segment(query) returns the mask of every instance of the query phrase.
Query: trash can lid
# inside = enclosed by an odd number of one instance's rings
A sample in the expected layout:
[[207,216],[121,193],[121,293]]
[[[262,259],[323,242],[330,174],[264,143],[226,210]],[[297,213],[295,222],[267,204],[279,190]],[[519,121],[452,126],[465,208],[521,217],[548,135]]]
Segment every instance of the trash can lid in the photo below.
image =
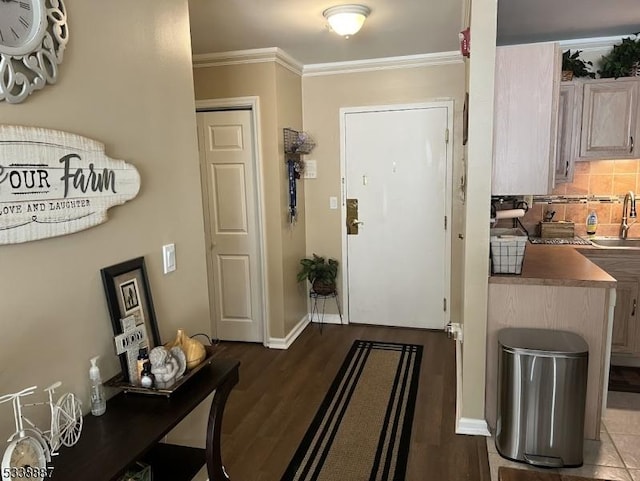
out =
[[582,355],[588,354],[588,346],[585,340],[577,334],[566,331],[544,329],[524,328],[506,328],[498,331],[498,341],[500,345],[509,350],[516,351],[523,350],[529,352],[533,351],[545,355],[583,356]]

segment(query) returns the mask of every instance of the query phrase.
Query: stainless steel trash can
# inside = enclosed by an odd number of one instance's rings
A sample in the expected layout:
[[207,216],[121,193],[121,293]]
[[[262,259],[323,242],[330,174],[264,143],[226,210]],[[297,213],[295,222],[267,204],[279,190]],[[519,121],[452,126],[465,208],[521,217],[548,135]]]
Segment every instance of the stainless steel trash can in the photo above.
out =
[[508,328],[498,332],[499,353],[498,372],[498,403],[495,441],[498,452],[506,458],[539,466],[552,467],[575,467],[583,465],[583,441],[588,359],[588,345],[579,335],[570,332],[540,329]]

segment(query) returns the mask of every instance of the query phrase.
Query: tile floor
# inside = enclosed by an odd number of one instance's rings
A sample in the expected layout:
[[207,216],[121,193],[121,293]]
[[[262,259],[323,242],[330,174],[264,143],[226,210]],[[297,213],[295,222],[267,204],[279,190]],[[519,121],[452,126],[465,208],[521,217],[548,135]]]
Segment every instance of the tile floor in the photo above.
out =
[[[640,481],[640,394],[616,392],[611,391],[608,396],[607,408],[603,416],[600,441],[585,441],[584,450],[584,465],[579,468],[544,470],[579,476],[602,478],[623,481]],[[539,469],[525,464],[512,462],[503,458],[497,453],[493,438],[487,438],[488,454],[492,481],[497,481],[498,466],[509,466],[522,469]]]

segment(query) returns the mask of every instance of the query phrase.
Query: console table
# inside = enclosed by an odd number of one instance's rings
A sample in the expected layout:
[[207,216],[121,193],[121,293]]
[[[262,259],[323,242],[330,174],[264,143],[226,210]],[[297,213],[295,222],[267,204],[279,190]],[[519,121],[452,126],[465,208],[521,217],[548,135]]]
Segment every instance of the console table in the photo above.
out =
[[[220,438],[223,412],[228,395],[239,379],[239,361],[214,358],[210,366],[204,367],[169,397],[119,393],[108,401],[106,413],[100,417],[85,416],[79,442],[71,448],[61,448],[58,455],[53,458],[50,466],[54,467],[50,481],[76,481],[88,479],[92,481],[115,481],[126,472],[127,468],[140,459],[152,465],[154,481],[189,481],[206,464],[210,481],[225,481],[229,479],[223,469],[220,448]],[[214,390],[215,394],[211,405],[206,432],[206,449],[201,449],[167,444],[158,442]]]

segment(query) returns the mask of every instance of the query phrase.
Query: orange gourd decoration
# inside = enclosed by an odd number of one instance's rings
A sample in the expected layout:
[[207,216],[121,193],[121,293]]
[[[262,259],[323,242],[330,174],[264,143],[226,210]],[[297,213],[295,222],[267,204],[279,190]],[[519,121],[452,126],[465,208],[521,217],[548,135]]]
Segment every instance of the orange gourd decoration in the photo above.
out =
[[186,335],[183,329],[178,329],[175,340],[165,345],[166,349],[170,349],[177,346],[181,348],[184,352],[187,364],[187,369],[192,369],[202,362],[206,356],[206,350],[203,344],[197,340]]

